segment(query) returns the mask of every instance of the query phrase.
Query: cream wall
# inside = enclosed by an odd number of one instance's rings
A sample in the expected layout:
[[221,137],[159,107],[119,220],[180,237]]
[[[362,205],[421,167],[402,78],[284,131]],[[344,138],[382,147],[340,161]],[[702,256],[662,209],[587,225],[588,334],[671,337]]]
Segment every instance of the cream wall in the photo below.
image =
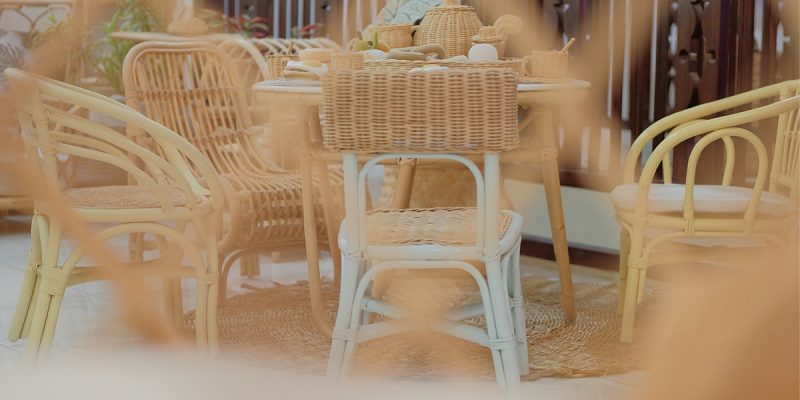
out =
[[[570,187],[562,187],[562,198],[563,202],[567,235],[570,246],[615,253],[619,251],[619,227],[614,217],[612,204],[608,193]],[[507,180],[506,186],[515,209],[524,216],[523,236],[551,241],[550,228],[543,185],[539,184],[513,180]]]

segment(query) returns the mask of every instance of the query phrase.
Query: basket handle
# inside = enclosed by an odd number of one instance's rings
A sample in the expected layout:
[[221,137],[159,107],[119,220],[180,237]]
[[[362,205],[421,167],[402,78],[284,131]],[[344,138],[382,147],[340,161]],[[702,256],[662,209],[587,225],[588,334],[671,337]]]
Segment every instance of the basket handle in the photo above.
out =
[[522,58],[523,66],[523,76],[531,76],[531,69],[529,68],[529,64],[532,64],[533,59],[531,55],[527,55]]
[[461,0],[444,0],[444,3],[443,1],[442,6],[460,6],[461,4]]

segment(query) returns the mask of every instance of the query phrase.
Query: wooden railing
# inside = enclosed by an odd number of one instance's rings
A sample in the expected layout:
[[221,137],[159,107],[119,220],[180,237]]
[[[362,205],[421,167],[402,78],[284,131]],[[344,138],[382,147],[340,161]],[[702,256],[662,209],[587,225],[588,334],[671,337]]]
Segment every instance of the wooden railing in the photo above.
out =
[[293,28],[320,23],[324,24],[327,37],[342,43],[346,43],[373,20],[379,11],[385,4],[387,0],[237,0],[216,0],[217,4],[227,15],[237,17],[250,8],[257,15],[266,17],[273,28],[270,33],[274,38],[291,38]]

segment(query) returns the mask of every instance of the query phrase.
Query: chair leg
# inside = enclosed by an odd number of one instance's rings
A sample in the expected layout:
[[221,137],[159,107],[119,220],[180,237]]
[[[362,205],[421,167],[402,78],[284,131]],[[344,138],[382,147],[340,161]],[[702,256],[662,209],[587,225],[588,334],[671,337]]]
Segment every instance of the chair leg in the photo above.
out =
[[[43,224],[39,228],[45,230],[45,235],[39,237],[45,243],[42,247],[42,265],[40,269],[41,281],[39,286],[29,331],[29,339],[26,350],[26,359],[33,363],[45,358],[39,352],[46,354],[51,343],[60,305],[69,277],[69,272],[57,269],[61,240],[61,223],[52,220],[48,227],[44,220],[39,221]],[[53,302],[54,297],[59,298]],[[44,332],[49,328],[49,333]]]
[[16,307],[7,336],[10,341],[16,341],[22,337],[26,320],[30,321],[30,315],[36,299],[35,294],[35,289],[38,285],[38,269],[41,262],[41,252],[38,227],[37,217],[34,217],[31,224],[31,246],[27,262],[27,266],[18,298]]
[[212,278],[208,289],[209,293],[206,304],[207,310],[207,335],[209,355],[214,356],[219,354],[218,302],[220,287],[220,281],[219,277],[220,271],[220,262],[221,258],[219,255],[217,239],[214,228],[213,217],[207,222],[206,241],[207,272]]
[[30,304],[23,325],[21,335],[22,338],[28,338],[33,318],[35,312],[35,308],[40,290],[41,282],[41,275],[37,272]]
[[513,253],[510,258],[509,274],[512,281],[511,291],[514,326],[519,362],[520,374],[524,376],[530,373],[528,354],[528,345],[526,325],[526,317],[524,299],[522,287],[519,259],[519,247]]
[[173,303],[174,299],[173,291],[173,281],[171,277],[163,277],[162,280],[164,308],[165,316],[168,321],[173,322],[175,321],[175,308]]
[[[351,332],[352,339],[346,342],[342,364],[341,375],[344,378],[348,377],[354,365],[357,351],[359,345],[357,335],[358,330],[362,324],[368,323],[369,316],[364,314],[360,302],[356,302],[355,299],[363,299],[365,292],[370,289],[365,288],[363,293],[359,292],[357,283],[354,293],[354,299],[352,303],[349,327],[349,332]],[[358,282],[360,284],[366,268],[366,259],[359,264],[358,271]]]
[[60,307],[62,303],[64,295],[64,291],[59,295],[53,295],[51,298],[43,331],[38,357],[43,360],[46,360],[53,342],[56,326],[60,311]]
[[499,261],[486,262],[487,277],[497,337],[490,345],[500,351],[505,381],[505,387],[510,398],[517,399],[521,397],[520,373],[519,368],[519,358],[517,354],[517,348],[511,314],[511,307],[507,285],[503,280],[501,265]]
[[134,233],[129,235],[129,262],[142,262],[144,258],[144,252],[145,242],[144,233]]
[[341,253],[338,245],[339,225],[337,219],[338,213],[333,202],[334,194],[330,184],[329,173],[327,165],[324,161],[315,161],[314,163],[317,175],[326,229],[331,257],[333,258],[334,286],[338,286],[341,278]]
[[183,323],[182,283],[180,277],[163,277],[164,297],[164,303],[167,319],[173,323],[175,327],[181,327]]
[[633,334],[635,314],[637,304],[636,299],[638,291],[639,277],[640,270],[632,267],[628,266],[627,280],[624,292],[622,319],[622,323],[620,337],[620,341],[624,343],[631,343],[633,338]]
[[184,314],[183,302],[182,281],[180,277],[175,277],[177,278],[173,278],[172,290],[173,302],[173,315],[175,316],[175,320],[176,326],[182,326],[184,322],[183,314]]
[[622,314],[626,287],[628,271],[628,258],[631,247],[630,233],[623,227],[620,233],[620,255],[619,266],[618,289],[618,313]]
[[209,293],[207,307],[207,331],[208,351],[210,356],[217,356],[220,350],[219,341],[218,312],[217,298],[218,294],[218,283],[212,283],[208,289]]
[[353,302],[359,279],[359,272],[363,260],[352,258],[345,258],[343,261],[342,278],[340,293],[339,306],[333,332],[331,349],[329,355],[327,370],[327,376],[330,381],[338,381],[342,379],[342,370],[347,343],[355,340],[355,336],[350,329],[350,323],[352,310],[354,306]]
[[243,277],[252,277],[259,276],[261,272],[260,269],[258,254],[248,254],[240,257],[240,275]]
[[638,305],[643,301],[646,286],[645,284],[647,272],[647,268],[641,269],[639,274],[637,287],[638,285],[636,301]]
[[208,353],[209,348],[208,331],[209,318],[208,313],[209,309],[208,305],[210,300],[209,297],[209,285],[198,280],[197,287],[197,298],[196,303],[197,305],[195,317],[195,329],[196,343],[199,351],[203,353]]

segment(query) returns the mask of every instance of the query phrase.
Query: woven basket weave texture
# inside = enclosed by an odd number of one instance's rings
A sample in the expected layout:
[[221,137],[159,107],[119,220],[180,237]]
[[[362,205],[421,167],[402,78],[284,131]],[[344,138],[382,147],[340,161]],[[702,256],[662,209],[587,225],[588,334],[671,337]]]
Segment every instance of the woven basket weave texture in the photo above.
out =
[[323,79],[323,103],[319,114],[323,129],[323,144],[328,150],[342,152],[383,153],[453,153],[472,154],[508,151],[519,146],[517,110],[516,74],[505,69],[467,71],[463,70],[432,73],[409,73],[374,71],[349,71],[330,73]]

